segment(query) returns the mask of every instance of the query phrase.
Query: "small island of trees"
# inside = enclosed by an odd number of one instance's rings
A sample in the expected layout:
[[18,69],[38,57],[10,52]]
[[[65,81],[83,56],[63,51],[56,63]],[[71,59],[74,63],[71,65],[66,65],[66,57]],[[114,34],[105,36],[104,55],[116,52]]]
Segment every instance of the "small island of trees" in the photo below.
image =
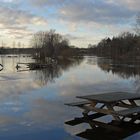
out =
[[57,59],[59,57],[66,57],[75,56],[77,53],[76,49],[72,46],[69,45],[69,40],[64,37],[61,35],[55,32],[56,31],[51,29],[50,31],[44,31],[46,32],[41,31],[34,34],[31,40],[31,44],[32,48],[36,49],[35,50],[34,57],[38,59],[44,60],[45,62],[45,59],[50,58]]

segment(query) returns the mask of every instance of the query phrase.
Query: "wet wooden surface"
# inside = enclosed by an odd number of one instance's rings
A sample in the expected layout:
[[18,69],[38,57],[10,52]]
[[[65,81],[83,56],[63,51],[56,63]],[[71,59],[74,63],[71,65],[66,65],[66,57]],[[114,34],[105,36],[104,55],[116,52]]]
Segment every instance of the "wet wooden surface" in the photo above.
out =
[[92,101],[103,103],[108,103],[117,102],[123,100],[127,100],[131,99],[133,100],[140,99],[140,94],[133,93],[121,92],[112,92],[110,93],[97,94],[93,95],[81,96],[77,96],[77,98],[86,99]]

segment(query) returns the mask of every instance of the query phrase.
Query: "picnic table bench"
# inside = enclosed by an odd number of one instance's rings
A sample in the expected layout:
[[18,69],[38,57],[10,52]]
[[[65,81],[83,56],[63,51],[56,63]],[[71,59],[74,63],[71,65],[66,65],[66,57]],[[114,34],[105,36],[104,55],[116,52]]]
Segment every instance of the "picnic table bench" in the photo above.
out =
[[[113,92],[111,93],[106,93],[98,94],[83,96],[77,96],[77,98],[83,99],[86,101],[82,101],[73,103],[67,103],[66,105],[75,107],[74,106],[82,108],[83,110],[82,114],[83,114],[85,118],[88,116],[89,112],[93,112],[95,113],[91,116],[93,117],[92,122],[96,124],[96,125],[100,125],[100,124],[105,127],[109,127],[107,125],[102,122],[96,121],[97,118],[107,115],[111,115],[115,121],[121,122],[128,118],[130,119],[130,122],[135,122],[136,120],[140,120],[140,104],[139,106],[136,102],[136,100],[140,100],[140,94],[123,92]],[[81,123],[82,123],[82,121],[78,121]],[[96,116],[93,115],[96,114]]]

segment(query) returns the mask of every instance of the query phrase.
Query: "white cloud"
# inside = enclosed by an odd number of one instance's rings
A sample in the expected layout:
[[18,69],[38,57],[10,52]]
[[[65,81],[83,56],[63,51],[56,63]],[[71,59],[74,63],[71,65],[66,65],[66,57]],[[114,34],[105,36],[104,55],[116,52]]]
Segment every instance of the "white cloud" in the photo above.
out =
[[138,0],[125,0],[121,1],[115,0],[77,0],[72,1],[68,0],[30,0],[31,4],[34,5],[38,6],[43,7],[47,6],[49,8],[50,6],[55,7],[56,17],[58,17],[60,19],[71,22],[93,22],[107,24],[115,24],[124,22],[126,21],[127,23],[129,19],[136,14],[136,12],[140,11],[139,9],[140,1]]
[[0,6],[0,28],[2,33],[3,31],[3,34],[7,34],[16,38],[16,37],[19,38],[24,38],[26,35],[26,37],[32,33],[33,32],[30,28],[29,30],[29,26],[48,25],[47,24],[47,20],[41,17],[37,16],[34,15],[21,10],[16,10],[11,8]]

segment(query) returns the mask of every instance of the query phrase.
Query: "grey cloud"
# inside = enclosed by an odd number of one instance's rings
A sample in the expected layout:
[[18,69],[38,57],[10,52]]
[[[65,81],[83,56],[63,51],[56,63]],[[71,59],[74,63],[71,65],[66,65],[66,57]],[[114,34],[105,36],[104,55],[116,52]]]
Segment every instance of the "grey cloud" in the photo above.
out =
[[38,20],[36,19],[40,20],[39,19],[43,22],[45,22],[45,21],[44,19],[40,17],[36,17],[36,16],[21,10],[15,10],[11,8],[0,6],[0,14],[1,12],[0,19],[0,23],[3,23],[7,25],[16,25],[23,24],[21,25],[32,24],[37,24],[34,22]]
[[110,24],[126,22],[135,15],[135,11],[133,11],[115,3],[110,3],[102,0],[96,1],[75,0],[74,2],[69,2],[69,4],[65,5],[60,9],[60,13],[59,17],[64,20],[75,22],[92,22],[106,24]]
[[63,37],[68,39],[71,40],[84,39],[84,37],[75,36],[70,34],[66,34],[62,36],[65,36]]
[[[56,17],[66,22],[72,22],[79,23],[79,22],[83,23],[92,22],[104,24],[112,24],[125,23],[129,22],[134,15],[139,11],[138,9],[138,5],[140,4],[139,0],[132,1],[130,0],[119,1],[115,0],[107,0],[109,1],[103,0],[40,0],[31,0],[29,1],[33,4],[31,5],[42,6],[51,6],[55,7],[58,12],[54,13]],[[56,6],[60,5],[59,6],[59,7]]]
[[54,6],[55,6],[63,4],[66,0],[29,0],[31,4],[38,7],[43,6],[51,6],[49,5]]
[[119,3],[128,8],[135,11],[140,11],[140,0],[122,0],[124,1],[119,1]]

